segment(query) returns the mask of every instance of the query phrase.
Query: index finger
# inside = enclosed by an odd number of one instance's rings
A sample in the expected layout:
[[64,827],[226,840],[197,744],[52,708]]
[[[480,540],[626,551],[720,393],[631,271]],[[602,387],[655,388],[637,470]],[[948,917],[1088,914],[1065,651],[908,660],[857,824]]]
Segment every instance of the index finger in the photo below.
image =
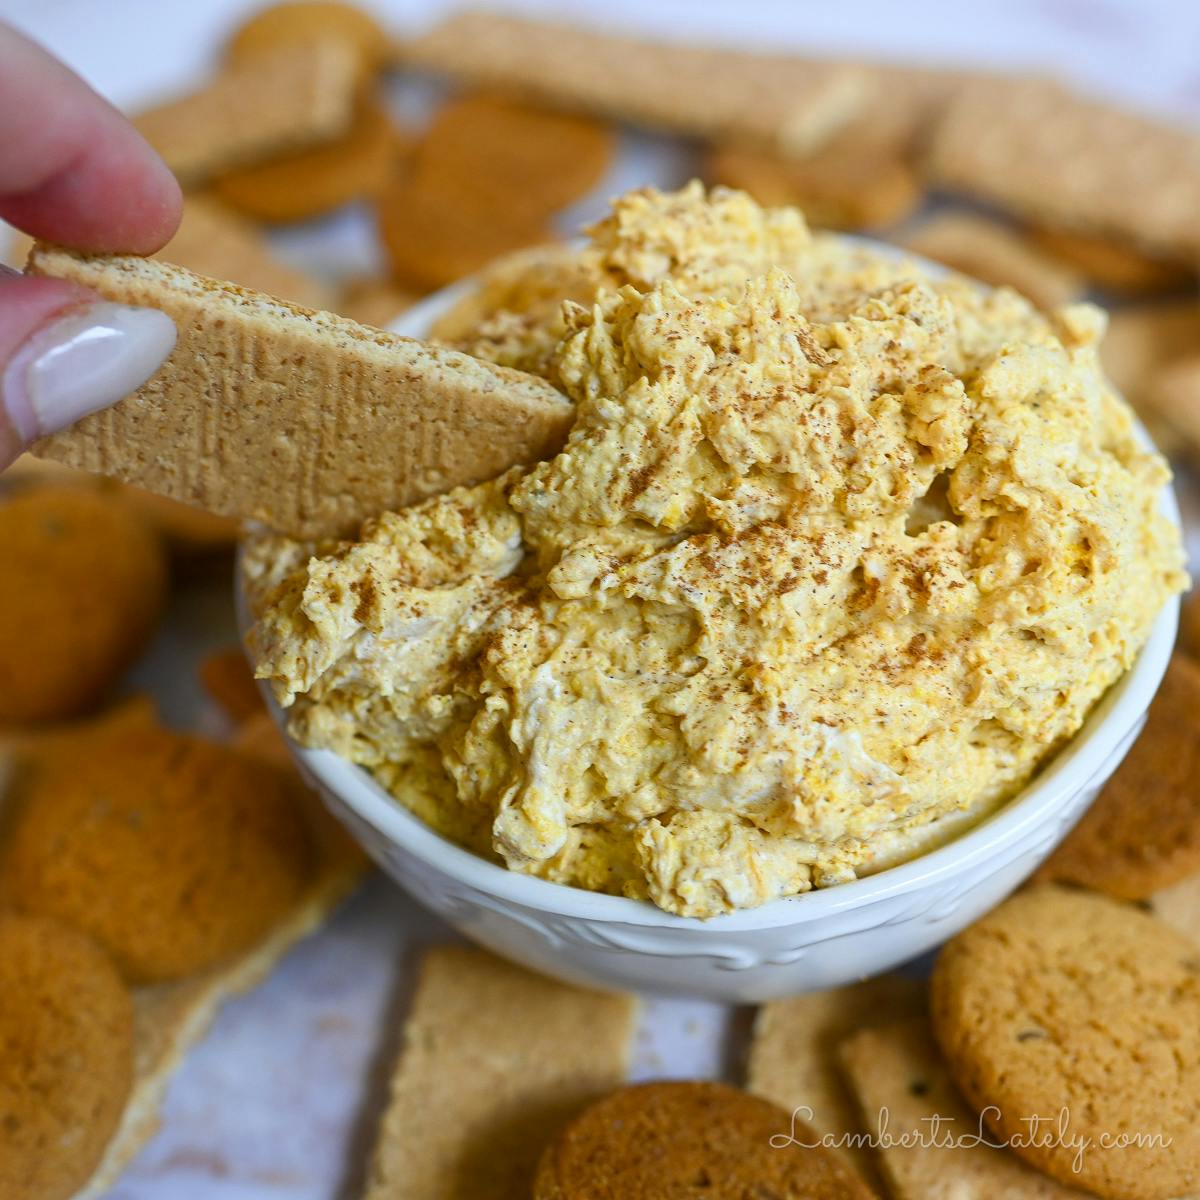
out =
[[56,59],[0,22],[0,217],[35,237],[87,251],[149,254],[163,247],[177,227],[181,209],[180,187],[159,157],[119,112]]

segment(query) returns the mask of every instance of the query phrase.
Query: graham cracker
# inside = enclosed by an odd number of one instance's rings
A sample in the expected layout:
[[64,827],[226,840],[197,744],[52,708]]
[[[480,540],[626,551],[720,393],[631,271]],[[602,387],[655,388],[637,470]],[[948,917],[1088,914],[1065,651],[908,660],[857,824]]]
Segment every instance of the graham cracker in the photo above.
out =
[[405,1044],[392,1080],[390,1101],[381,1123],[365,1200],[527,1200],[537,1160],[544,1147],[571,1115],[624,1081],[635,1014],[633,997],[585,991],[543,978],[476,949],[447,945],[430,950],[423,959],[405,1031]]
[[173,318],[179,332],[176,347],[162,368],[132,396],[35,445],[34,454],[128,482],[224,516],[254,519],[297,538],[347,535],[366,518],[554,454],[562,444],[575,415],[572,405],[545,381],[452,351],[362,326],[340,316],[307,310],[151,259],[78,255],[62,249],[38,246],[29,260],[32,273],[72,279],[118,302],[159,308]]
[[848,123],[870,99],[873,85],[869,71],[851,65],[819,62],[783,55],[665,43],[513,15],[466,10],[453,15],[424,34],[402,44],[399,51],[406,64],[448,73],[459,80],[539,98],[553,105],[598,114],[698,137],[744,139],[799,153],[808,153]]
[[1200,138],[1191,132],[1078,94],[1054,80],[1029,78],[1017,81],[982,80],[962,88],[949,105],[932,138],[928,162],[929,174],[937,184],[999,205],[1035,222],[1069,230],[1113,236],[1168,258],[1195,259],[1200,253]]
[[1017,231],[1001,223],[977,214],[954,212],[935,216],[903,239],[902,244],[910,250],[991,285],[1012,287],[1041,309],[1052,309],[1080,298],[1085,290],[1083,277],[1040,251]]
[[328,287],[304,272],[289,266],[275,256],[256,225],[210,199],[190,194],[185,200],[181,225],[171,240],[155,257],[201,275],[216,279],[236,278],[240,285],[307,308],[327,308],[331,293]]
[[[954,1088],[925,1020],[915,1019],[858,1031],[841,1042],[840,1057],[846,1080],[854,1093],[864,1129],[881,1143],[874,1152],[892,1200],[1078,1200],[1086,1194],[1063,1186],[1024,1164],[1006,1149],[984,1144],[951,1144],[957,1139],[977,1139],[981,1131],[979,1120],[967,1107]],[[885,1121],[886,1139],[879,1137]]]
[[218,172],[337,138],[350,127],[361,63],[354,47],[340,40],[283,45],[223,71],[207,87],[137,115],[132,122],[185,186],[196,186]]
[[1183,263],[1147,254],[1137,247],[1117,239],[1072,231],[1034,226],[1027,232],[1034,244],[1083,275],[1092,286],[1123,296],[1134,297],[1183,288],[1196,279],[1196,270]]
[[[855,984],[768,1003],[758,1010],[747,1070],[747,1088],[796,1115],[820,1134],[838,1137],[861,1130],[854,1098],[841,1076],[836,1050],[844,1037],[865,1026],[925,1012],[925,988],[917,981],[898,975],[885,975]],[[837,1148],[870,1183],[879,1183],[874,1154],[865,1147],[850,1144]]]

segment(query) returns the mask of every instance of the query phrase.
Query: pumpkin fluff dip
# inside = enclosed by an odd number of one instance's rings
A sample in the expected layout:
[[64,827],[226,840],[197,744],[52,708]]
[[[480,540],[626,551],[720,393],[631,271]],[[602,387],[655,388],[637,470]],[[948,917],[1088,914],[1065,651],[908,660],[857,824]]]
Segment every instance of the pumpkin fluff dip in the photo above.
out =
[[528,252],[498,267],[434,333],[462,350],[547,377],[578,405],[567,445],[554,459],[368,522],[355,542],[309,544],[262,536],[245,553],[253,654],[303,746],[328,748],[366,767],[398,800],[448,838],[514,870],[578,887],[650,900],[672,913],[703,918],[838,883],[915,856],[957,834],[1021,790],[1133,661],[1165,601],[1185,586],[1179,532],[1157,507],[1168,467],[1136,441],[1130,410],[1105,381],[1096,356],[1106,317],[1088,304],[1043,314],[1011,290],[988,290],[833,236],[811,235],[798,211],[760,208],[746,194],[691,185],[672,195],[644,189],[620,198],[583,247]]

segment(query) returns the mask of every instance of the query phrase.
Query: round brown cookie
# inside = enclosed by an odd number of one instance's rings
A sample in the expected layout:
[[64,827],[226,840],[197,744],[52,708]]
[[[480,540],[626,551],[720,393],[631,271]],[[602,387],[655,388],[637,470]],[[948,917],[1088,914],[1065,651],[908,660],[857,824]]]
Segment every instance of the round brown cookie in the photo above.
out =
[[1200,1189],[1200,948],[1138,908],[1100,895],[1049,884],[1021,892],[949,942],[941,952],[932,977],[931,1004],[934,1029],[956,1084],[1018,1156],[1065,1184],[1124,1200],[1163,1200]]
[[119,730],[111,737],[92,741],[88,754],[62,757],[38,765],[25,781],[0,872],[4,898],[24,912],[57,917],[88,932],[109,950],[128,979],[139,984],[177,979],[202,970],[254,945],[296,903],[311,876],[312,848],[295,780],[275,766],[200,739],[153,728]]
[[412,176],[395,181],[379,198],[377,211],[380,234],[395,278],[401,286],[419,293],[433,290],[471,275],[504,254],[553,239],[552,233],[545,224],[507,215],[503,208],[490,213],[478,207],[475,201],[443,181],[426,182]]
[[290,222],[316,217],[353,201],[374,196],[382,190],[410,149],[410,137],[396,126],[373,94],[362,96],[357,105],[355,119],[347,135],[335,142],[243,167],[221,176],[213,184],[214,194],[227,205],[253,218],[276,222]]
[[361,53],[365,71],[375,71],[391,57],[391,39],[369,13],[355,5],[334,0],[295,0],[268,7],[258,12],[236,30],[227,44],[226,55],[229,62],[239,64],[284,45],[308,41],[344,40],[354,46]]
[[58,485],[32,487],[0,503],[0,553],[3,557],[3,585],[0,589],[0,722],[25,723],[70,717],[94,706],[144,646],[161,613],[166,598],[167,570],[163,547],[144,521],[118,498],[97,489]]
[[[587,1108],[545,1149],[537,1173],[533,1200],[689,1200],[702,1195],[737,1200],[867,1200],[871,1192],[833,1153],[819,1146],[820,1137],[777,1105],[725,1084],[709,1082],[663,1082],[624,1087]],[[813,1146],[780,1145],[788,1136]]]
[[72,1195],[91,1177],[120,1119],[133,1083],[133,1011],[130,996],[110,959],[86,936],[54,921],[0,914],[0,1195],[7,1200],[59,1200]]
[[1151,705],[1146,729],[1081,821],[1038,872],[1037,879],[1081,884],[1123,899],[1144,899],[1200,871],[1200,789],[1195,785],[1200,773],[1200,664],[1179,653],[1172,660],[1159,693]]
[[757,147],[734,144],[713,147],[706,165],[706,177],[715,183],[743,190],[764,206],[797,206],[813,227],[851,230],[877,228],[900,224],[920,206],[924,194],[915,171],[896,149],[839,137],[806,159],[787,158]]
[[587,193],[602,180],[616,148],[613,127],[594,119],[533,106],[508,98],[482,93],[463,96],[447,103],[436,113],[417,154],[416,173],[426,186],[436,185],[441,193],[461,192],[477,211],[518,224],[538,224]]

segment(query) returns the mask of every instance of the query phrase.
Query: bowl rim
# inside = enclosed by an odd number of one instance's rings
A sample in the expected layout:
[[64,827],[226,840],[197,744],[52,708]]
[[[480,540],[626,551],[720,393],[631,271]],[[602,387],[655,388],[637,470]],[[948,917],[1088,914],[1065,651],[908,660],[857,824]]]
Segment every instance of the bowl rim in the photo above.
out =
[[[554,916],[653,929],[672,929],[715,934],[767,929],[817,921],[930,885],[986,863],[997,851],[1043,823],[1089,782],[1147,711],[1170,662],[1178,625],[1181,598],[1176,594],[1163,606],[1134,662],[1093,707],[1081,728],[1020,792],[950,840],[908,860],[850,881],[774,900],[757,907],[706,918],[685,917],[659,909],[653,902],[596,892],[527,875],[492,862],[449,841],[392,797],[365,769],[331,751],[302,748],[287,735],[285,714],[263,683],[268,709],[296,759],[317,783],[382,836],[456,882],[509,903]],[[389,328],[407,336],[424,336],[433,322],[478,285],[468,278],[429,296],[403,313]],[[843,239],[917,264],[936,277],[947,272],[943,266],[872,239],[843,235]],[[234,590],[239,629],[244,637],[249,626],[239,551]],[[1163,486],[1159,508],[1179,528],[1181,515],[1170,481]],[[1155,449],[1152,439],[1135,416],[1135,435],[1146,448]]]

